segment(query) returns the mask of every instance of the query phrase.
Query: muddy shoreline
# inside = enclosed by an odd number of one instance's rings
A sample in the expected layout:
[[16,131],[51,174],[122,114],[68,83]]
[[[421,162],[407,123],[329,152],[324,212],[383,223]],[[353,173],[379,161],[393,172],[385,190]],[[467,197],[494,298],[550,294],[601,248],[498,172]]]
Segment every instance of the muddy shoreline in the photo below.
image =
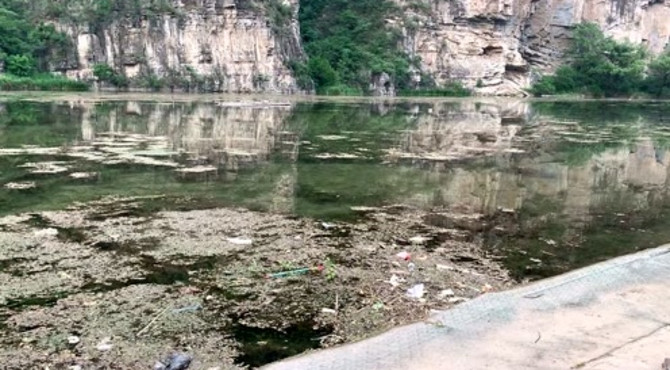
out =
[[[153,199],[107,199],[61,211],[17,215],[0,218],[0,240],[4,250],[0,262],[0,358],[6,369],[45,368],[104,368],[125,369],[148,368],[175,350],[193,355],[192,369],[229,369],[254,367],[306,351],[356,341],[395,326],[426,319],[431,310],[444,309],[487,292],[503,290],[515,284],[497,257],[489,254],[476,239],[475,220],[451,213],[422,211],[402,206],[358,209],[359,217],[350,223],[327,223],[282,215],[223,208],[187,211],[142,212]],[[408,297],[407,290],[423,283],[423,297]]]

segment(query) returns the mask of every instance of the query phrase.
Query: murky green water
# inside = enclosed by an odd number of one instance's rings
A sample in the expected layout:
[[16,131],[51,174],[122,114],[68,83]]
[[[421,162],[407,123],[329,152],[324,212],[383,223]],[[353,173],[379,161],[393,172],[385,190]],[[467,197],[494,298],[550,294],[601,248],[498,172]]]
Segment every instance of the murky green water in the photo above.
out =
[[[670,103],[592,102],[467,102],[332,103],[296,103],[270,106],[254,103],[138,103],[134,102],[68,103],[5,102],[0,105],[0,214],[61,208],[110,195],[137,196],[164,194],[169,197],[153,203],[156,208],[192,208],[226,205],[327,219],[352,218],[352,206],[377,206],[400,203],[429,208],[440,208],[481,217],[472,235],[502,257],[518,277],[544,277],[612,256],[670,242],[670,137]],[[36,188],[25,190],[9,189],[13,184],[34,184]],[[86,173],[90,178],[75,178],[74,173]]]

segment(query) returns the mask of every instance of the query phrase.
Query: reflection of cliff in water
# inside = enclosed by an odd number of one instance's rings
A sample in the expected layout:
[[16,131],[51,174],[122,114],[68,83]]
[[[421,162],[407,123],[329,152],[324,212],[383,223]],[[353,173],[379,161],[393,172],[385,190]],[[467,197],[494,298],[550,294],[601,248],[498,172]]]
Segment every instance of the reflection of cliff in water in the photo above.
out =
[[449,213],[436,219],[446,227],[467,228],[496,250],[505,250],[510,268],[521,276],[546,276],[637,248],[649,247],[668,242],[670,234],[669,222],[664,222],[670,215],[670,154],[667,143],[670,132],[663,124],[657,111],[651,109],[632,111],[607,105],[600,118],[592,111],[586,113],[583,121],[563,104],[546,106],[522,103],[509,107],[505,105],[436,104],[419,117],[416,128],[406,133],[390,160],[421,167],[426,170],[425,178],[440,184],[422,195],[415,195],[409,202],[428,208],[446,209]]
[[482,102],[467,101],[460,103],[440,103],[416,105],[412,110],[415,114],[415,127],[403,134],[399,146],[388,151],[388,160],[406,163],[455,161],[502,153],[517,153],[522,151],[515,147],[514,141],[527,117],[529,108],[528,104],[523,102],[482,103]]
[[208,165],[227,170],[234,170],[247,166],[269,161],[271,155],[277,151],[290,157],[294,157],[296,135],[284,130],[284,120],[290,112],[290,107],[280,107],[244,106],[224,107],[213,104],[142,104],[130,102],[128,103],[107,103],[101,106],[85,106],[82,121],[82,137],[84,144],[89,143],[100,146],[119,146],[129,137],[148,143],[138,155],[153,157],[168,156],[186,165]]

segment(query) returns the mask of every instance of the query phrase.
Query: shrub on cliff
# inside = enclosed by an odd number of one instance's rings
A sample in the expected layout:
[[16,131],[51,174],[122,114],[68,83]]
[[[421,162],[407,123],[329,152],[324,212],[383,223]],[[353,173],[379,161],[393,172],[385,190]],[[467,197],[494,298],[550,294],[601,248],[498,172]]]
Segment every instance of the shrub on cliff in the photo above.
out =
[[628,42],[618,42],[610,37],[606,37],[597,25],[592,23],[584,23],[575,27],[571,44],[566,54],[568,58],[568,64],[558,69],[554,75],[541,78],[531,90],[536,95],[543,95],[561,93],[585,93],[596,96],[624,96],[640,90],[642,83],[645,68],[646,52],[641,46],[634,45]]
[[28,77],[32,76],[35,72],[36,68],[35,61],[32,57],[28,55],[23,54],[21,55],[11,55],[6,58],[5,63],[5,69],[7,73],[20,77]]
[[128,87],[129,83],[128,79],[123,75],[117,72],[112,68],[108,65],[104,63],[98,63],[93,66],[93,74],[99,81],[108,83],[116,87]]

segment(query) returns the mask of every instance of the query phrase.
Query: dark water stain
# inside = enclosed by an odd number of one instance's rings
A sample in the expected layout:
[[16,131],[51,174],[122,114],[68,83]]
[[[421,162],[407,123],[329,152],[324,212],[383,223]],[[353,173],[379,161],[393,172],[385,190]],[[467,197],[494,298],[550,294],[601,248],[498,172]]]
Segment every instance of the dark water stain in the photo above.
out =
[[57,238],[62,241],[66,242],[83,243],[87,238],[83,228],[69,227],[62,227],[54,225],[52,221],[40,214],[29,214],[30,218],[24,222],[33,227],[42,229],[51,228],[58,230]]
[[55,305],[59,300],[68,296],[68,292],[61,292],[48,296],[36,296],[17,298],[15,299],[9,298],[4,306],[9,309],[18,311],[22,311],[31,307],[37,306],[42,307],[51,307]]
[[241,365],[246,365],[252,368],[257,368],[266,364],[299,354],[311,349],[317,349],[321,347],[319,338],[332,334],[332,328],[315,328],[310,321],[302,321],[294,324],[283,330],[278,330],[267,328],[257,328],[238,323],[233,325],[230,330],[234,338],[240,345],[240,355],[235,358],[235,362]]

